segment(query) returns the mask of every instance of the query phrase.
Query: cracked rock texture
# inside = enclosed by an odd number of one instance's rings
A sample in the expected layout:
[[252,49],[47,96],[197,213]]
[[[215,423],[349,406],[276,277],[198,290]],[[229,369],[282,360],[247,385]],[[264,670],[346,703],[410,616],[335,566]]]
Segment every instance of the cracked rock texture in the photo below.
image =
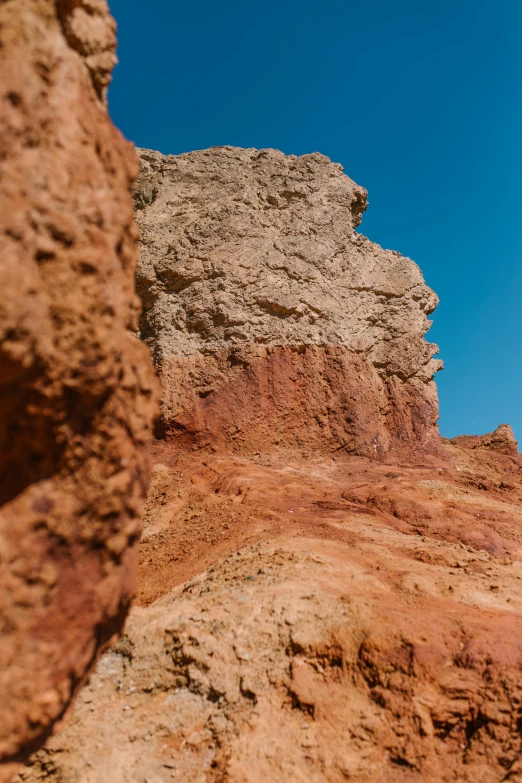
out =
[[69,704],[99,652],[121,628],[134,591],[136,548],[141,525],[140,517],[149,474],[148,448],[155,406],[155,384],[147,348],[134,338],[138,309],[134,280],[137,235],[130,192],[137,169],[134,152],[109,120],[103,98],[115,57],[115,27],[104,0],[5,0],[0,5],[0,383],[0,780],[9,776],[10,764],[40,745]]
[[140,337],[150,345],[163,382],[163,421],[166,432],[192,444],[251,451],[259,442],[354,452],[378,458],[422,456],[442,459],[436,425],[438,406],[433,376],[442,363],[432,358],[438,348],[424,339],[437,300],[415,263],[395,252],[385,250],[355,231],[366,207],[366,191],[344,175],[342,167],[317,153],[296,157],[276,151],[225,147],[173,156],[140,149],[141,171],[135,194],[137,219],[142,235],[137,287],[144,303]]
[[522,688],[522,459],[480,443],[508,436],[502,428],[489,436],[444,445],[453,460],[451,468],[392,466],[356,456],[301,458],[269,452],[252,456],[180,451],[176,444],[163,441],[153,447],[155,463],[141,547],[141,606],[132,610],[123,640],[105,655],[77,701],[68,727],[39,751],[17,779],[18,783],[268,783],[521,783]]

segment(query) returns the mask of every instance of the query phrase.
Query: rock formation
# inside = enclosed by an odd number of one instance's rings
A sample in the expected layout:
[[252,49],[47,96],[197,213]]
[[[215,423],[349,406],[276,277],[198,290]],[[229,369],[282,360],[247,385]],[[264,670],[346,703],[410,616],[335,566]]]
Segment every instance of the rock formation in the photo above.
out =
[[0,779],[9,775],[9,764],[40,745],[67,707],[102,648],[121,628],[134,590],[136,553],[143,499],[149,475],[148,449],[156,392],[147,349],[134,338],[138,309],[134,280],[137,230],[134,225],[130,191],[137,169],[134,151],[110,123],[103,98],[115,58],[115,28],[104,0],[6,0],[0,4],[0,336],[0,706]]
[[438,298],[425,284],[419,269],[411,260],[377,246],[355,231],[366,207],[366,192],[344,175],[341,167],[319,154],[288,156],[276,151],[224,147],[172,157],[141,149],[141,170],[135,197],[142,249],[137,279],[144,306],[140,336],[151,346],[163,385],[163,424],[166,433],[191,446],[209,446],[246,453],[272,446],[355,453],[379,459],[444,460],[436,425],[438,409],[434,373],[442,364],[432,358],[437,348],[423,339]]
[[522,663],[522,463],[512,431],[504,425],[490,435],[442,441],[437,434],[433,347],[425,342],[426,315],[437,303],[412,261],[378,247],[353,231],[365,205],[365,193],[320,154],[288,159],[278,152],[224,148],[170,158],[144,150],[136,200],[143,239],[138,284],[146,306],[139,333],[151,345],[163,384],[163,426],[166,436],[153,445],[154,470],[145,513],[139,565],[139,606],[132,610],[124,638],[103,657],[77,702],[68,727],[39,750],[17,778],[17,783],[169,783],[264,783],[269,780],[290,783],[423,783],[521,781]]
[[[143,244],[137,282],[145,307],[138,331],[151,348],[163,383],[163,433],[152,448],[154,467],[139,555],[139,606],[132,610],[124,638],[101,659],[74,707],[67,727],[35,754],[14,781],[58,783],[264,783],[269,780],[290,783],[422,783],[522,781],[520,730],[522,723],[522,461],[511,429],[504,424],[490,435],[441,440],[437,432],[434,347],[423,340],[436,299],[413,262],[372,243],[355,232],[367,195],[323,156],[286,157],[278,152],[223,148],[173,157],[141,150],[142,167],[135,197]],[[25,417],[39,415],[41,433],[54,426],[47,446],[64,443],[52,472],[37,476],[39,484],[21,489],[9,506],[21,515],[17,541],[27,539],[41,560],[6,571],[13,584],[26,578],[18,601],[43,597],[50,609],[40,613],[42,631],[31,626],[33,663],[48,652],[58,674],[69,671],[70,690],[53,685],[65,704],[95,652],[91,622],[98,617],[100,642],[119,624],[128,600],[125,546],[137,535],[136,499],[130,482],[144,475],[144,461],[133,462],[132,443],[142,442],[152,395],[149,376],[139,377],[141,356],[119,316],[128,314],[126,298],[108,314],[98,279],[132,269],[132,246],[118,243],[109,269],[91,262],[80,290],[88,304],[81,357],[99,356],[95,371],[72,350],[66,366],[59,348],[75,344],[67,261],[83,258],[83,223],[74,221],[69,245],[51,232],[54,290],[43,288],[54,313],[53,354],[41,351],[42,381],[17,384],[52,401],[55,407],[27,403]],[[107,189],[111,219],[97,228],[120,232],[122,214],[109,197],[124,190]],[[55,632],[66,619],[68,653],[60,670]],[[119,177],[123,147],[104,174]],[[99,352],[125,344],[115,363]],[[32,345],[48,332],[43,312]],[[13,551],[11,525],[1,531]],[[22,683],[31,706],[32,679]],[[70,43],[79,28],[65,24]],[[26,635],[10,634],[22,650]],[[100,81],[89,72],[95,93]]]
[[449,441],[452,444],[471,449],[486,449],[491,451],[516,457],[518,454],[518,445],[511,427],[506,424],[501,424],[494,432],[479,436],[468,436],[464,435],[454,438]]
[[361,783],[519,783],[522,779],[520,724],[522,715],[522,458],[476,443],[444,444],[453,464],[449,469],[390,466],[362,457],[315,455],[310,459],[273,452],[251,456],[182,450],[170,441],[154,445],[155,464],[141,547],[140,588],[142,607],[133,608],[123,639],[105,656],[75,705],[70,725],[38,753],[19,779],[27,783],[180,783],[341,783],[346,780]]

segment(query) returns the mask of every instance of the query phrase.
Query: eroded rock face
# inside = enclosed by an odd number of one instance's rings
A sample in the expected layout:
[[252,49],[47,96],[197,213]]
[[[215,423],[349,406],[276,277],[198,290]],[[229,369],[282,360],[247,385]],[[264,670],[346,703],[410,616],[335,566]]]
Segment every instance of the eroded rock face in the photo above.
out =
[[343,168],[319,154],[288,157],[277,151],[224,147],[172,157],[141,149],[141,173],[136,190],[137,220],[143,233],[137,286],[145,305],[140,337],[151,345],[164,387],[163,416],[166,431],[190,443],[249,451],[267,443],[349,451],[379,458],[408,458],[421,451],[424,458],[442,458],[436,426],[438,407],[433,375],[442,363],[432,358],[437,348],[423,339],[438,298],[425,284],[420,271],[412,261],[376,245],[355,231],[366,205],[366,192],[343,174]]
[[450,444],[473,450],[480,449],[484,449],[501,454],[517,457],[519,453],[518,450],[518,445],[511,426],[507,424],[501,424],[494,432],[483,435],[473,436],[462,435],[449,440]]
[[252,456],[180,450],[176,443],[161,441],[154,445],[155,463],[141,549],[140,584],[144,606],[133,608],[123,641],[105,655],[75,706],[70,725],[37,754],[20,778],[25,783],[144,783],[267,783],[344,783],[479,783],[521,780],[520,731],[522,713],[522,456],[446,443],[455,467],[392,466],[355,456],[338,460],[328,454],[304,460],[275,452]]
[[134,288],[136,238],[130,189],[137,170],[134,152],[109,121],[103,96],[115,58],[115,28],[104,0],[8,0],[0,4],[0,388],[0,778],[8,774],[9,764],[40,744],[65,710],[101,648],[121,629],[134,589],[135,549],[139,535],[141,509],[149,474],[148,442],[155,408],[155,386],[147,349],[133,337],[139,307]]

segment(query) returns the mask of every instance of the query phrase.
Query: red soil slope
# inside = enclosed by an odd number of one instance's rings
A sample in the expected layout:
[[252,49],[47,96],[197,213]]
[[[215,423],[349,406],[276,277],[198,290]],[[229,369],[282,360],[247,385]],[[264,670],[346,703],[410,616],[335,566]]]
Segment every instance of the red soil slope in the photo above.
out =
[[248,456],[203,451],[183,452],[171,441],[157,441],[153,449],[154,468],[145,517],[140,554],[139,601],[145,605],[244,544],[290,536],[346,542],[357,549],[357,532],[371,524],[385,531],[389,528],[410,536],[421,547],[430,542],[450,542],[499,558],[517,560],[522,553],[522,462],[510,429],[502,427],[491,436],[459,438],[445,444],[447,467],[381,464],[362,457],[310,456],[306,449],[290,452],[281,445],[267,454],[260,451]]
[[451,467],[384,465],[363,457],[312,455],[282,449],[239,455],[197,450],[182,453],[172,442],[155,443],[155,466],[141,547],[140,608],[133,609],[123,642],[103,659],[75,709],[71,725],[47,745],[24,773],[23,781],[100,783],[109,777],[115,783],[141,780],[228,783],[341,783],[349,779],[361,783],[493,783],[522,781],[522,461],[508,427],[482,438],[462,438],[443,444]]

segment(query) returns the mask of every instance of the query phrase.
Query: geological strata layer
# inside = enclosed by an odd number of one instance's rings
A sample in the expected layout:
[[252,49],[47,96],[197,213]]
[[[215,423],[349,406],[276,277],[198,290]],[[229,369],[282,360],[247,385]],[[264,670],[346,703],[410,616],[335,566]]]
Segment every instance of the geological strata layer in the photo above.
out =
[[442,363],[432,358],[437,348],[423,339],[438,298],[425,284],[417,264],[395,252],[384,250],[357,232],[368,194],[323,155],[286,156],[278,151],[225,147],[173,156],[140,149],[141,171],[135,194],[137,220],[142,234],[137,286],[144,303],[140,337],[151,346],[163,386],[163,426],[166,433],[187,444],[248,452],[265,445],[350,452],[380,459],[444,460],[437,430],[438,402],[433,376]]

